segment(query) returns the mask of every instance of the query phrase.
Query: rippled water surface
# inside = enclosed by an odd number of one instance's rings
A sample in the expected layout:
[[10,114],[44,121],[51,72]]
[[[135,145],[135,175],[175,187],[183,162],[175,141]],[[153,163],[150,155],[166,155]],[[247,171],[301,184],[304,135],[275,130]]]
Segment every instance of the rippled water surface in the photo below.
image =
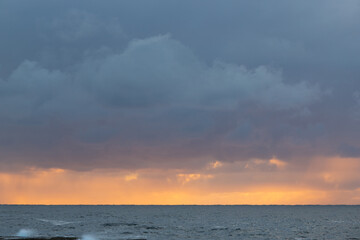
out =
[[0,206],[0,236],[30,236],[34,237],[75,236],[84,240],[103,239],[147,239],[151,240],[180,239],[297,239],[360,239],[360,206]]

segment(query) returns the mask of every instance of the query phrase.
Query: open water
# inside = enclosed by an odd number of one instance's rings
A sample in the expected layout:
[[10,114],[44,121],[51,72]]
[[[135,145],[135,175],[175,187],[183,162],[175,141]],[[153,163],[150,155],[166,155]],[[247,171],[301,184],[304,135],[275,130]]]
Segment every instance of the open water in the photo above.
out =
[[38,237],[73,236],[83,240],[119,240],[123,239],[174,240],[192,239],[196,240],[227,239],[335,239],[343,240],[349,239],[360,239],[360,206],[18,206],[0,205],[0,238],[16,236],[25,237]]

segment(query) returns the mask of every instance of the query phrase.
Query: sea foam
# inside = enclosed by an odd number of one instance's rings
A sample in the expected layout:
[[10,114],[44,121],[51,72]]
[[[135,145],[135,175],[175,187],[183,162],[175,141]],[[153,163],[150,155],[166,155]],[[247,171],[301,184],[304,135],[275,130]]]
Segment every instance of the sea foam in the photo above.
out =
[[60,220],[56,220],[42,219],[37,219],[40,221],[49,223],[53,225],[58,226],[65,225],[73,223],[73,222],[64,221]]
[[89,234],[84,234],[84,236],[83,234],[79,240],[100,240],[98,238],[93,235]]
[[35,235],[35,231],[30,229],[22,229],[15,235],[18,237],[31,237]]

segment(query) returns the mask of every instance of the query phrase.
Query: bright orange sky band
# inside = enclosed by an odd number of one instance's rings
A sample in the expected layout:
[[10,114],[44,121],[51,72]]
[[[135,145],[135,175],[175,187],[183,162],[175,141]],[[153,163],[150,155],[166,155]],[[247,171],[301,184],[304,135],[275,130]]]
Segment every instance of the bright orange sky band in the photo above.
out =
[[351,184],[358,182],[360,178],[358,174],[360,167],[359,160],[350,158],[342,158],[320,159],[304,170],[297,170],[289,164],[274,158],[267,161],[261,160],[255,160],[233,163],[210,162],[207,167],[198,171],[167,170],[161,169],[115,170],[97,170],[82,172],[60,169],[29,169],[23,172],[7,173],[0,173],[0,204],[6,204],[157,204],[161,205],[168,204],[274,204],[360,204],[360,188]]

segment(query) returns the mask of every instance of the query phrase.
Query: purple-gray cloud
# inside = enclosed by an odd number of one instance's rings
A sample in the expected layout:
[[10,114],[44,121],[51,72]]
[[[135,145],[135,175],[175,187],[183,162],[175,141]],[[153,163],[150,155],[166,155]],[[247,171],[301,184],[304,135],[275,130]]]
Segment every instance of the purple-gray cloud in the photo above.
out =
[[[352,0],[342,4],[335,1],[296,2],[275,1],[270,8],[266,2],[239,1],[213,2],[202,8],[202,1],[185,1],[181,3],[162,1],[143,2],[135,4],[130,1],[109,1],[105,3],[77,1],[73,3],[36,1],[31,4],[2,1],[0,5],[0,31],[7,33],[0,49],[0,96],[0,165],[2,169],[29,167],[57,167],[73,169],[107,168],[112,167],[135,168],[158,166],[192,168],[204,166],[211,158],[223,161],[243,161],[256,158],[267,159],[276,156],[284,161],[291,161],[300,166],[316,156],[359,156],[360,140],[357,133],[359,117],[359,45],[360,35],[358,29],[360,8],[358,2]],[[139,12],[135,6],[139,4],[148,5]],[[302,22],[298,18],[307,14]]]

